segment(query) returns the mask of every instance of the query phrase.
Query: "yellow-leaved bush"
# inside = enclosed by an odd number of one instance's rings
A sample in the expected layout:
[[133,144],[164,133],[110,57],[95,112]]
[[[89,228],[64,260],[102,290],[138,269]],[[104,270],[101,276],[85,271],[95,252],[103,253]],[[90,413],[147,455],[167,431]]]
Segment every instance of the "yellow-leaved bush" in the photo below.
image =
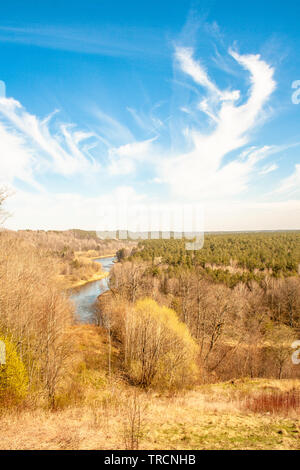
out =
[[183,388],[194,383],[197,377],[197,368],[196,364],[197,346],[184,323],[180,322],[175,311],[167,307],[159,305],[149,297],[138,301],[133,308],[128,311],[126,315],[124,332],[125,366],[131,378],[137,383],[145,387],[152,386],[162,388]]
[[[17,398],[21,398],[25,396],[27,392],[28,386],[28,377],[26,369],[23,362],[20,357],[14,344],[6,337],[0,335],[0,339],[2,348],[2,354],[1,356],[5,357],[5,363],[0,365],[0,398],[7,394],[9,394]],[[6,346],[3,349],[3,343]]]

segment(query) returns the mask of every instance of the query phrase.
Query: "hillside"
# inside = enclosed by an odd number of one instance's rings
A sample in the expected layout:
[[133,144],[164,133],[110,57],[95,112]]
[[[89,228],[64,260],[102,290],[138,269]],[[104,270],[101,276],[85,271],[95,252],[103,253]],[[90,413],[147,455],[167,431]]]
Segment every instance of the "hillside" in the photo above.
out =
[[[166,394],[140,391],[126,382],[120,373],[118,344],[113,344],[113,375],[109,379],[107,366],[108,354],[108,345],[106,331],[93,326],[75,326],[68,331],[68,338],[72,342],[73,356],[67,370],[72,370],[72,380],[64,383],[55,412],[48,411],[43,408],[36,408],[30,401],[14,411],[1,408],[0,428],[2,436],[0,449],[130,449],[132,437],[141,449],[299,449],[300,423],[298,411],[293,409],[284,409],[270,412],[267,408],[261,412],[253,412],[246,407],[250,397],[280,393],[297,389],[300,392],[300,380],[262,380],[246,379],[210,385],[200,385],[193,389],[184,393]],[[132,433],[130,430],[134,414],[136,419]],[[70,391],[66,394],[62,393],[63,388]],[[142,419],[139,427],[138,423],[138,417]]]

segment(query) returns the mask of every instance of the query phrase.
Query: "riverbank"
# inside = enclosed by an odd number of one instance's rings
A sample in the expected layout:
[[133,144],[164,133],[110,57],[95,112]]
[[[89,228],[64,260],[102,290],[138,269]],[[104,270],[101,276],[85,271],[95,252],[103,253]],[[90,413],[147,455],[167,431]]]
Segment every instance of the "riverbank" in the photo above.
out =
[[[73,272],[71,273],[58,275],[57,278],[58,282],[64,290],[72,289],[86,285],[86,284],[101,280],[109,275],[109,272],[104,270],[100,268],[101,262],[97,263],[96,260],[104,259],[116,256],[114,254],[110,256],[107,255],[103,256],[89,256],[85,253],[83,257],[80,252],[76,252],[75,255],[72,268]],[[95,267],[99,267],[99,270],[95,269]]]
[[108,254],[100,256],[90,257],[91,260],[102,259],[108,258],[112,258],[116,257],[116,253],[112,253],[114,254]]
[[116,252],[106,254],[102,255],[97,255],[95,250],[90,250],[86,251],[76,251],[74,254],[75,258],[78,257],[83,257],[87,259],[94,260],[98,259],[102,259],[116,256]]
[[110,274],[107,272],[99,272],[101,273],[96,273],[87,279],[83,279],[75,281],[65,279],[68,276],[60,276],[63,278],[61,281],[61,285],[62,283],[64,289],[70,289],[83,286],[83,285],[100,280],[108,276]]

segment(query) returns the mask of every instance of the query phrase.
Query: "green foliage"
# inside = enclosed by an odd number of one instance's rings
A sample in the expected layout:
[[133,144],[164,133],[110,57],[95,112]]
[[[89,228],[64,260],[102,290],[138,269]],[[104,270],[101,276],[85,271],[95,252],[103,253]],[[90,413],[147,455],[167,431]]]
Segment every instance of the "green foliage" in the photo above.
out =
[[14,344],[7,338],[3,336],[0,336],[0,341],[4,342],[5,346],[5,351],[6,363],[1,365],[0,366],[0,397],[8,393],[18,398],[22,398],[26,395],[28,386],[28,377],[26,369],[18,353]]
[[126,252],[125,248],[121,248],[121,249],[117,251],[116,255],[117,259],[119,262],[123,260],[126,256]]
[[[194,252],[185,250],[185,240],[172,239],[168,240],[146,240],[139,243],[139,250],[134,253],[132,257],[141,259],[145,261],[159,262],[173,268],[182,267],[186,268],[201,267],[206,270],[207,275],[215,281],[224,282],[232,287],[240,281],[245,282],[252,280],[261,281],[266,271],[274,277],[285,277],[297,274],[300,261],[300,231],[292,232],[267,232],[233,233],[206,234],[203,249]],[[229,266],[234,267],[236,272],[232,273],[223,269]],[[212,265],[216,269],[211,269]]]
[[[89,231],[78,229],[71,229],[70,231],[74,236],[75,238],[80,239],[96,239],[97,241],[98,237],[96,231]],[[63,232],[58,232],[61,233]]]

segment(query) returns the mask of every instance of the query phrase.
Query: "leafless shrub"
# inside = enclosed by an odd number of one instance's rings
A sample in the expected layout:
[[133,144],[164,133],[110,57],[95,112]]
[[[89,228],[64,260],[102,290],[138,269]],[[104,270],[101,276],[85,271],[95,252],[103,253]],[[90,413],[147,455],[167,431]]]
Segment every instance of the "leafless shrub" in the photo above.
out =
[[123,423],[123,437],[124,445],[126,450],[138,450],[140,445],[141,440],[143,435],[143,427],[145,423],[145,408],[142,404],[141,399],[135,391],[126,401],[124,406]]

